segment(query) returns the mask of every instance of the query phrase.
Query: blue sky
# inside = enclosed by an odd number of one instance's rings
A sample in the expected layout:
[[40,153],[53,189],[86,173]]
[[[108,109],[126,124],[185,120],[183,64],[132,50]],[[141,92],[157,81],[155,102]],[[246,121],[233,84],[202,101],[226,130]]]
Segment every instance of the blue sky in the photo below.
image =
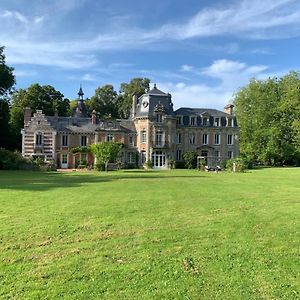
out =
[[161,90],[172,93],[175,108],[183,106],[221,108],[232,100],[232,95],[252,78],[262,79],[275,76],[279,77],[291,70],[299,70],[300,36],[300,0],[234,0],[213,1],[195,0],[130,1],[112,0],[0,0],[0,44],[4,45],[7,63],[15,68],[17,88],[26,88],[33,83],[48,84],[52,85],[70,99],[75,98],[81,82],[87,98],[92,96],[96,87],[112,83],[117,91],[121,82],[127,82],[134,77],[149,77]]

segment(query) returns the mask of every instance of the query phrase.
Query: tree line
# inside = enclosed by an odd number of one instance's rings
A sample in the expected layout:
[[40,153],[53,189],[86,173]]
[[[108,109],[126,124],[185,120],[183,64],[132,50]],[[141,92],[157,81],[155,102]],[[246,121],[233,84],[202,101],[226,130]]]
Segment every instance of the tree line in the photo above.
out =
[[[273,165],[293,164],[300,165],[300,77],[299,72],[292,71],[281,78],[269,78],[265,80],[252,79],[246,86],[242,88],[233,96],[234,110],[240,130],[240,155],[250,164]],[[24,109],[27,105],[34,110],[41,109],[47,115],[54,115],[56,111],[60,116],[71,116],[77,104],[77,99],[72,100],[66,99],[63,94],[50,85],[33,84],[26,89],[14,90],[15,78],[12,68],[5,64],[4,47],[0,47],[0,148],[21,149],[21,136],[20,132],[23,127],[23,117]],[[101,119],[109,116],[116,118],[125,118],[129,117],[133,94],[141,95],[149,90],[150,79],[146,78],[134,78],[128,83],[122,83],[118,92],[109,84],[97,88],[94,95],[89,99],[84,99],[89,115],[94,109]]]
[[[62,93],[50,85],[41,85],[37,83],[31,85],[26,89],[14,89],[15,77],[13,73],[13,68],[6,65],[4,51],[4,47],[0,47],[0,148],[15,149],[21,150],[21,130],[23,127],[24,107],[30,107],[34,112],[38,109],[42,110],[44,114],[50,116],[56,113],[60,116],[72,116],[77,104],[77,99],[70,100],[64,97]],[[118,92],[114,89],[113,85],[107,84],[101,87],[96,88],[95,93],[91,98],[85,99],[85,103],[89,116],[94,109],[100,118],[106,118],[109,116],[115,118],[125,118],[129,117],[132,101],[132,94],[139,96],[149,90],[150,79],[146,78],[134,78],[128,83],[122,83]]]
[[250,80],[249,84],[238,91],[234,97],[235,112],[240,130],[240,153],[247,161],[253,164],[270,165],[300,165],[300,77],[299,72],[292,71],[281,78],[269,78],[265,80],[258,80],[254,79]]

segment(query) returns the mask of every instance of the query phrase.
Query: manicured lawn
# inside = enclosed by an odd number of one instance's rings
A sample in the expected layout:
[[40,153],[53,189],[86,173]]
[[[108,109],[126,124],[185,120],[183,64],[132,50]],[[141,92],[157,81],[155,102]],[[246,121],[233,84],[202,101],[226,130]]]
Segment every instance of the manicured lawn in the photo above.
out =
[[105,174],[95,172],[51,173],[0,171],[0,299],[7,299],[290,299],[300,299],[300,226],[300,168],[256,170],[241,174],[202,173],[192,170],[156,171],[116,171]]

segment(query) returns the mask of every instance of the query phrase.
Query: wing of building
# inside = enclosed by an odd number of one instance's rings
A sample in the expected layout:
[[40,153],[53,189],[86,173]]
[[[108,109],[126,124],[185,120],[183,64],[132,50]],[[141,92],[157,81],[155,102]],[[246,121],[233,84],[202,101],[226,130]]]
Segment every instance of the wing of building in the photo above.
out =
[[166,168],[170,160],[182,161],[184,152],[195,151],[201,156],[205,157],[208,165],[214,166],[225,160],[237,156],[239,152],[238,138],[239,130],[236,120],[233,114],[233,105],[227,105],[223,112],[215,109],[199,108],[180,108],[174,111],[171,95],[160,91],[155,84],[153,89],[139,97],[133,96],[131,114],[130,119],[98,119],[95,110],[89,118],[87,115],[82,91],[80,87],[77,106],[72,117],[45,116],[41,110],[37,110],[33,115],[30,108],[26,108],[24,114],[24,128],[22,132],[22,156],[27,157],[41,157],[46,161],[55,161],[58,168],[74,168],[83,163],[93,166],[94,158],[91,153],[73,153],[72,149],[76,147],[82,147],[102,141],[113,141],[122,142],[124,146],[119,158],[126,166],[143,166],[146,161],[151,160],[155,168]]

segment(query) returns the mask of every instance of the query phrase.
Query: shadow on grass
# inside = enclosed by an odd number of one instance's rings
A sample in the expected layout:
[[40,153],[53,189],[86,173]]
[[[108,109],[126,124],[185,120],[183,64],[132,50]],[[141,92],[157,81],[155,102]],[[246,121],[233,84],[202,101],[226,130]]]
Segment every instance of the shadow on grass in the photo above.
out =
[[0,171],[0,189],[20,190],[29,191],[34,191],[39,192],[59,188],[68,188],[79,187],[88,184],[98,184],[120,180],[148,180],[159,179],[180,178],[184,179],[189,178],[208,178],[204,176],[192,174],[191,175],[183,174],[185,175],[175,174],[168,174],[161,171],[128,171],[116,172],[114,171],[106,173],[102,172],[98,174],[94,172],[89,173],[75,172],[70,173],[58,172],[46,172],[24,171]]

